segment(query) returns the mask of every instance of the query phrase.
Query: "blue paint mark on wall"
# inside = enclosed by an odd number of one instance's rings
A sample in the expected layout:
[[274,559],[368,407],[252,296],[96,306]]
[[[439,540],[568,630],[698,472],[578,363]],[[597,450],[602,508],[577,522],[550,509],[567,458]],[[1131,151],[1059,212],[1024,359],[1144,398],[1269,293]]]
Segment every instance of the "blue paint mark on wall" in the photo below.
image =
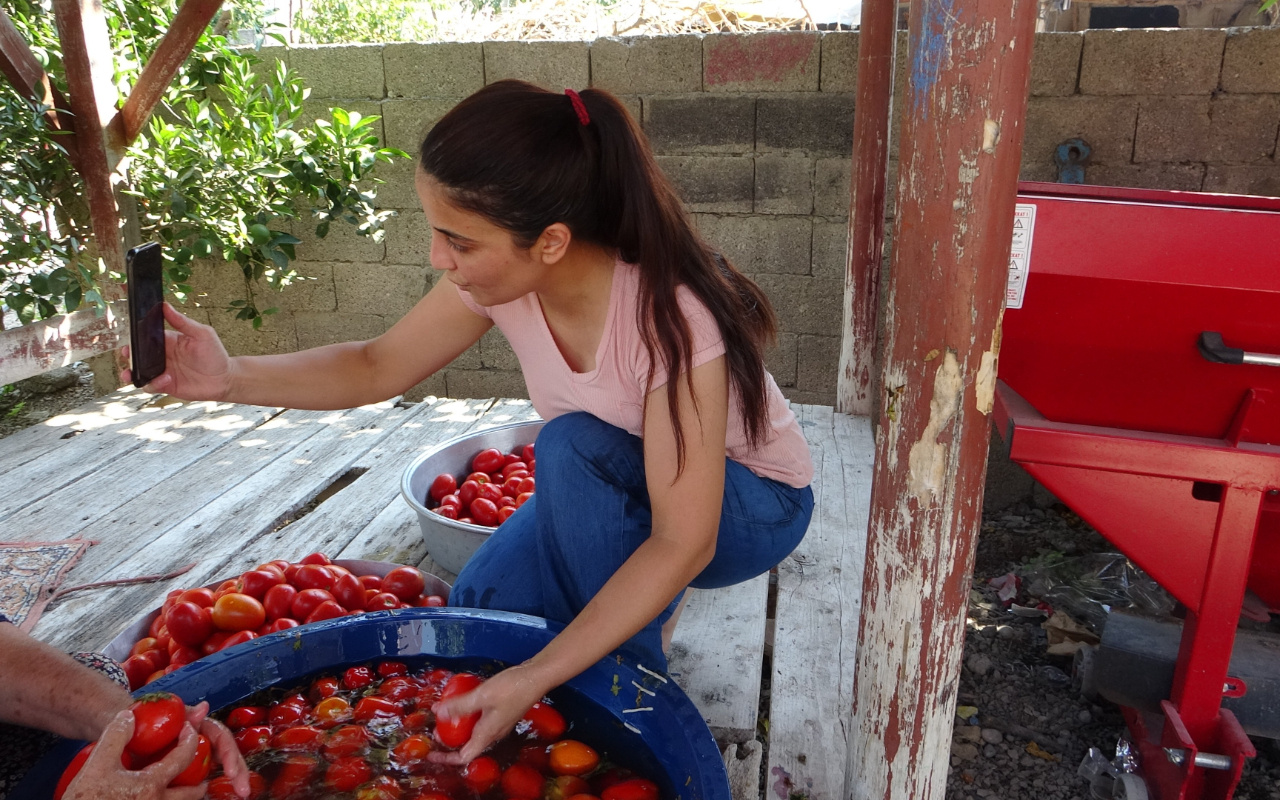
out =
[[911,85],[912,113],[918,115],[921,120],[928,117],[928,100],[939,77],[952,33],[957,23],[954,11],[956,0],[922,0],[922,22],[919,29],[919,41],[912,43]]

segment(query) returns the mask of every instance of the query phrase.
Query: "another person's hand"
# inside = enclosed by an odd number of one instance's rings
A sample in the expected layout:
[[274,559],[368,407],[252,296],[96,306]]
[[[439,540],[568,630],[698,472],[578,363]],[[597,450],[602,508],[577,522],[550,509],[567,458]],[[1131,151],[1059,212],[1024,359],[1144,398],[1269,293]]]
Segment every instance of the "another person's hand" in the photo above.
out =
[[247,798],[250,793],[249,770],[231,732],[220,722],[208,716],[209,707],[207,702],[203,701],[195,707],[187,706],[187,720],[190,725],[204,735],[209,740],[216,761],[221,764],[224,775],[228,778],[239,797]]
[[[186,400],[223,400],[230,389],[231,375],[231,361],[215,330],[183,315],[166,302],[163,306],[164,319],[174,330],[165,330],[166,371],[145,387],[148,391],[166,394]],[[127,367],[119,373],[122,384],[132,383],[131,371]],[[129,346],[122,348],[122,357],[128,364]]]
[[550,688],[535,680],[524,665],[518,665],[507,669],[487,680],[471,692],[446,699],[435,704],[433,710],[438,718],[459,718],[478,711],[482,713],[474,728],[468,742],[458,751],[433,751],[429,757],[434,762],[460,765],[468,763],[483,753],[488,747],[511,731],[515,725],[534,704],[542,699]]
[[168,784],[189,765],[196,753],[197,733],[190,724],[184,725],[174,748],[162,759],[140,770],[128,770],[122,764],[122,754],[133,733],[134,719],[132,711],[126,710],[116,716],[107,728],[77,776],[68,787],[62,800],[201,800],[207,788],[206,782],[190,787],[168,788]]

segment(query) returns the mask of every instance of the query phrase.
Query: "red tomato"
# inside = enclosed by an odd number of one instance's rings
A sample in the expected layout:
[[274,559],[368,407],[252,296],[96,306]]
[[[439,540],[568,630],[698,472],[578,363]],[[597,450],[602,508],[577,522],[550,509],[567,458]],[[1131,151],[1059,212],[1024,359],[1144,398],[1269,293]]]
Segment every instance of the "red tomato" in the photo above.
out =
[[441,505],[432,510],[432,512],[449,519],[458,519],[458,507],[454,505]]
[[278,727],[296,725],[302,722],[309,713],[309,709],[303,704],[286,702],[277,704],[271,707],[268,712],[268,718],[272,726]]
[[176,602],[191,602],[206,608],[212,607],[215,601],[214,591],[209,588],[198,588],[188,589],[181,592]]
[[425,581],[423,573],[414,567],[404,566],[392,570],[383,577],[382,584],[382,591],[392,594],[404,602],[415,599],[424,591]]
[[291,605],[298,593],[296,587],[286,583],[271,587],[264,596],[263,605],[268,619],[273,620],[291,616]]
[[181,601],[174,604],[166,616],[166,623],[173,641],[185,646],[198,648],[213,631],[214,623],[210,610],[191,602]]
[[302,558],[298,563],[301,565],[317,565],[326,566],[334,563],[326,554],[318,553],[312,553]]
[[346,699],[336,696],[321,699],[312,710],[317,722],[321,727],[331,728],[352,718],[352,708]]
[[528,467],[526,463],[522,461],[515,461],[504,466],[501,472],[504,482],[509,479],[514,474],[518,472],[524,472],[526,476],[528,473]]
[[486,498],[480,497],[472,502],[469,509],[472,517],[477,524],[492,527],[498,523],[498,509],[496,503]]
[[435,733],[437,740],[447,747],[454,748],[459,748],[465,745],[470,738],[475,725],[482,713],[477,711],[458,718],[448,718],[438,715]]
[[537,800],[542,797],[545,780],[542,774],[527,764],[518,761],[503,772],[500,781],[504,794],[513,800]]
[[476,471],[466,476],[466,481],[473,481],[482,486],[493,481],[488,473]]
[[264,606],[255,598],[243,593],[228,593],[217,600],[212,610],[213,625],[222,630],[232,632],[255,630],[265,623],[266,617]]
[[446,473],[437,476],[433,481],[429,490],[429,498],[437,503],[444,497],[451,494],[457,490],[457,480],[453,475]]
[[401,705],[386,699],[369,695],[359,700],[354,708],[353,719],[358,722],[365,722],[377,718],[400,718],[402,714]]
[[532,492],[523,492],[517,496],[516,501],[516,507],[519,508],[520,507],[531,498],[534,496]]
[[522,447],[520,452],[521,460],[529,464],[533,463],[535,456],[535,444],[531,443]]
[[[196,786],[204,781],[212,767],[212,750],[210,741],[203,735],[199,734],[197,740],[197,750],[191,761],[186,768],[170,781],[169,787],[177,787]],[[158,755],[157,760],[163,757],[176,746],[176,742]]]
[[338,693],[341,687],[341,683],[337,678],[330,676],[325,676],[316,679],[312,684],[309,691],[309,697],[312,702],[319,702],[320,700],[332,697]]
[[457,493],[452,493],[442,498],[440,502],[441,505],[451,505],[460,508],[462,504],[462,501]]
[[371,612],[383,610],[395,609],[399,607],[400,601],[395,595],[384,592],[380,592],[368,598],[366,602],[365,610]]
[[122,663],[122,667],[129,682],[129,687],[131,691],[136,689],[145,684],[147,677],[156,670],[149,658],[143,655],[132,655]]
[[406,676],[409,672],[408,667],[405,663],[397,661],[382,661],[377,666],[377,674],[383,677]]
[[364,610],[366,597],[364,587],[357,577],[348,573],[340,576],[335,582],[331,591],[335,599],[339,603],[347,610]]
[[405,738],[391,750],[390,756],[393,764],[407,771],[413,771],[427,762],[427,757],[432,749],[430,741],[424,734],[415,734]]
[[413,800],[454,800],[449,794],[432,790],[424,790],[417,795]]
[[295,726],[280,731],[274,735],[271,744],[275,749],[288,752],[317,752],[322,745],[323,734],[320,729],[310,726]]
[[508,506],[504,506],[498,510],[498,525],[502,524],[514,514],[517,508],[513,505]]
[[367,751],[370,744],[369,734],[363,726],[355,725],[346,725],[335,729],[328,734],[322,746],[322,752],[327,759],[332,760],[357,755]]
[[232,730],[236,731],[253,726],[262,725],[267,721],[267,711],[265,707],[257,706],[243,706],[233,709],[226,718],[226,726]]
[[[165,619],[168,608],[164,609],[153,618],[148,629],[150,636],[156,638],[159,642],[161,630],[165,629]],[[172,603],[168,604],[171,608]]]
[[496,760],[487,756],[480,756],[463,767],[461,774],[468,787],[478,794],[482,794],[490,790],[501,778],[501,768]]
[[72,758],[56,785],[53,795],[53,800],[60,800],[72,782],[95,747],[94,742],[86,745]]
[[447,604],[445,599],[439,595],[423,595],[414,604],[419,607],[443,607]]
[[223,582],[214,593],[215,603],[217,598],[230,593],[238,593],[242,591],[242,586],[239,579],[230,579]]
[[363,587],[367,590],[374,590],[381,591],[381,577],[374,575],[363,575],[358,578]]
[[549,773],[549,758],[546,745],[540,744],[536,745],[527,745],[520,750],[517,756],[517,760],[527,764],[542,773]]
[[216,631],[207,638],[200,649],[203,655],[209,655],[222,649],[225,645],[227,639],[232,635],[225,631]]
[[310,564],[299,567],[291,582],[300,590],[313,589],[322,589],[327,591],[332,588],[336,579],[334,572],[323,566]]
[[326,601],[334,601],[333,595],[327,591],[320,589],[306,589],[298,593],[291,605],[291,617],[300,620],[306,620],[315,609]]
[[341,792],[350,792],[371,779],[373,775],[373,770],[365,759],[359,756],[348,756],[334,761],[327,766],[324,780],[327,787],[333,790]]
[[[255,571],[267,571],[284,577],[284,568],[280,562],[271,561],[273,562],[266,562],[255,567]],[[284,562],[287,566],[287,562]]]
[[567,800],[601,800],[597,796],[587,792],[571,795]]
[[258,637],[254,631],[244,630],[232,634],[222,643],[220,651],[252,640]]
[[356,795],[356,800],[400,800],[404,792],[394,778],[384,775],[377,778],[360,789]]
[[[500,484],[483,484],[478,491],[478,498],[488,500],[497,505],[503,496],[503,493]],[[470,507],[474,510],[474,501]]]
[[153,649],[157,646],[157,640],[153,637],[145,637],[138,640],[131,649],[130,656],[137,655]]
[[548,782],[545,791],[544,800],[566,800],[571,797],[591,793],[590,785],[583,779],[575,775],[561,775]]
[[564,717],[554,708],[542,702],[537,702],[526,713],[518,725],[516,730],[526,729],[531,737],[537,739],[545,741],[554,741],[559,739],[564,733],[567,727]]
[[130,706],[135,720],[133,736],[126,746],[126,751],[135,756],[146,757],[155,754],[177,739],[185,720],[185,705],[177,696],[166,692],[156,692],[142,696]]
[[566,739],[551,744],[548,748],[551,770],[558,775],[582,775],[594,770],[599,763],[599,757],[594,749],[583,743],[573,740]]
[[344,687],[350,690],[356,690],[361,689],[369,685],[373,682],[374,678],[373,672],[367,667],[362,666],[349,668],[344,674],[342,681]]
[[605,788],[601,794],[601,800],[658,800],[659,793],[657,785],[650,781],[640,778],[632,778]]
[[459,488],[458,495],[461,507],[465,508],[469,507],[470,503],[479,496],[479,492],[481,484],[473,480],[467,480]]
[[474,457],[471,464],[471,470],[480,472],[491,473],[501,469],[505,462],[505,455],[500,451],[491,447],[490,449],[483,450]]
[[259,600],[264,598],[268,590],[274,586],[284,584],[283,573],[276,571],[255,570],[244,573],[241,577],[241,581],[244,588],[244,593]]
[[406,715],[402,722],[402,728],[407,732],[422,732],[428,729],[433,718],[426,710],[418,710]]
[[297,627],[301,624],[298,621],[289,617],[281,617],[267,624],[260,635],[265,635]]
[[[225,776],[220,776],[212,779],[209,783],[206,796],[207,800],[240,800],[233,787],[230,779]],[[266,789],[266,782],[258,772],[249,771],[249,777],[250,789],[249,800],[255,800],[263,795]]]
[[238,748],[244,757],[264,751],[269,747],[271,739],[271,728],[265,725],[247,727],[235,733],[234,738]]
[[398,675],[386,679],[377,689],[377,694],[394,702],[401,703],[417,695],[420,688],[417,682],[406,676]]
[[519,493],[519,486],[522,478],[514,477],[508,479],[503,483],[502,488],[503,496],[511,498],[515,498]]
[[519,489],[517,496],[526,492],[531,493],[535,491],[536,483],[535,479],[532,477],[527,477],[520,480]]
[[319,766],[319,760],[312,754],[292,754],[285,757],[280,764],[276,775],[270,786],[270,796],[282,800],[301,795],[306,789]]
[[312,623],[330,619],[346,616],[347,612],[343,606],[334,600],[330,600],[322,603],[314,609],[310,615],[305,619],[305,623]]

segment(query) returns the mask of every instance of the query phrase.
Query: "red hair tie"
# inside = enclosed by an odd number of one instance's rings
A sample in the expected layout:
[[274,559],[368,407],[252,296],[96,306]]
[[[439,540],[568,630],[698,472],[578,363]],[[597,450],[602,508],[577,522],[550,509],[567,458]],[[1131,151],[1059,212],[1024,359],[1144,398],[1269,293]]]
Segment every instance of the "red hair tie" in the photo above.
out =
[[590,124],[590,118],[584,103],[578,93],[572,89],[566,89],[565,93],[569,98],[576,114],[581,125],[586,126]]

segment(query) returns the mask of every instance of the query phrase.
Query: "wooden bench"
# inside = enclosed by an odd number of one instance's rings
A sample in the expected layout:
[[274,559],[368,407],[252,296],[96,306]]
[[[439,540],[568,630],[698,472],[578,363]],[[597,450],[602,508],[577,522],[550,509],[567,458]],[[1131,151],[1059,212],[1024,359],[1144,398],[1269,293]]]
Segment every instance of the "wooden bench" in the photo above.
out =
[[[0,540],[40,541],[84,538],[97,540],[65,578],[63,586],[167,573],[192,563],[192,569],[174,579],[72,592],[46,609],[33,635],[64,649],[99,649],[130,621],[158,606],[171,588],[204,584],[272,558],[297,558],[316,550],[338,557],[412,563],[452,581],[428,555],[413,514],[399,495],[401,473],[414,456],[465,432],[536,417],[528,401],[431,399],[411,406],[389,403],[336,412],[301,411],[207,403],[160,403],[145,394],[122,391],[0,441]],[[670,672],[698,706],[725,752],[737,800],[799,796],[820,800],[842,798],[847,723],[871,476],[872,446],[868,421],[834,413],[829,407],[797,405],[795,409],[815,458],[815,514],[807,537],[774,573],[727,589],[692,592],[673,641]]]

